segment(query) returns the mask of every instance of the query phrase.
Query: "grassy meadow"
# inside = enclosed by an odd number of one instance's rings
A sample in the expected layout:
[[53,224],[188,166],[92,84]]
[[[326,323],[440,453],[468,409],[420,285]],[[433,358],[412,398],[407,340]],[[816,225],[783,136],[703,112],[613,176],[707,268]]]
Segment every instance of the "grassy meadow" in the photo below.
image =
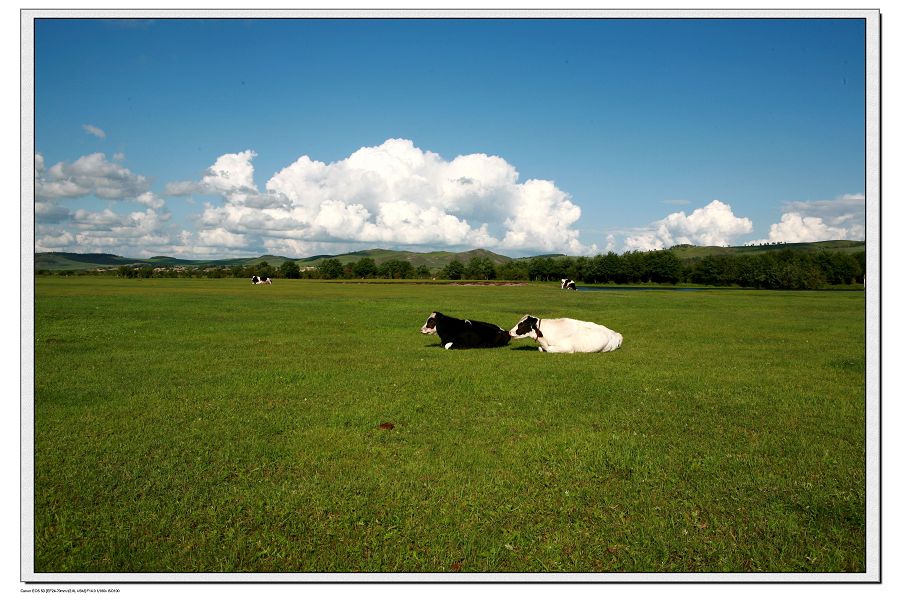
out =
[[[563,292],[554,284],[515,287],[345,283],[276,280],[273,286],[251,286],[248,281],[38,277],[35,283],[34,572],[864,572],[865,568],[865,347],[863,292],[669,291]],[[537,352],[533,340],[515,340],[505,349],[446,351],[418,329],[433,310],[510,327],[524,314],[594,320],[624,334],[623,348],[608,354],[551,355]]]

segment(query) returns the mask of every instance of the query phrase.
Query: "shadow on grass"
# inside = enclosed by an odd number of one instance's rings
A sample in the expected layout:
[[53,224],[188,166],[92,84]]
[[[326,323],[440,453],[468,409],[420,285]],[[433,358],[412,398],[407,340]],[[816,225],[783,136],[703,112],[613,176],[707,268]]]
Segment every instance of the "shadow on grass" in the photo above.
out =
[[[508,350],[521,351],[537,351],[540,349],[536,346],[519,346],[515,347],[507,346]],[[497,348],[458,348],[457,350],[475,351],[476,352],[480,350],[493,350]],[[434,344],[428,344],[422,347],[427,348],[439,348],[443,349],[443,345],[439,343]]]

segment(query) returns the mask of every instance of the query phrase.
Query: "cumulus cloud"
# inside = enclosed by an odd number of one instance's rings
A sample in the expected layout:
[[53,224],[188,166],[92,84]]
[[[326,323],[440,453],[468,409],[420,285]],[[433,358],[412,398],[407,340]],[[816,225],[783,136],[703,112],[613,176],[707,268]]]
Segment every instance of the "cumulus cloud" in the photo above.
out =
[[571,201],[568,195],[560,190],[550,181],[538,180],[528,180],[525,184],[516,186],[518,192],[506,208],[513,214],[503,222],[507,230],[500,247],[515,249],[536,249],[548,251],[560,251],[570,254],[596,254],[597,246],[586,246],[579,241],[579,231],[571,227],[580,218],[581,209]]
[[303,156],[271,176],[261,192],[254,183],[253,150],[220,156],[199,181],[173,182],[166,186],[167,195],[212,194],[224,198],[223,205],[206,204],[199,220],[198,241],[227,245],[242,243],[271,248],[308,249],[310,244],[390,244],[399,245],[489,247],[526,251],[560,251],[574,254],[591,253],[597,248],[583,245],[574,226],[581,213],[568,194],[547,180],[530,180],[520,183],[516,169],[501,157],[482,154],[463,155],[448,161],[434,152],[420,150],[410,140],[390,139],[378,146],[361,148],[345,158],[328,164]]
[[47,201],[35,201],[34,208],[35,218],[38,222],[49,223],[58,223],[67,220],[71,215],[69,210],[55,202]]
[[682,211],[670,214],[663,219],[652,223],[649,227],[631,232],[626,238],[625,245],[627,250],[645,250],[660,249],[680,244],[686,244],[712,246],[723,246],[732,244],[737,237],[752,232],[752,222],[749,218],[736,216],[729,205],[718,200],[714,200],[707,205],[688,214]]
[[755,244],[808,242],[842,239],[865,240],[865,196],[861,194],[846,194],[832,200],[797,201],[785,203],[780,222],[770,225],[768,238],[751,241]]
[[154,209],[160,209],[165,205],[165,201],[154,193],[147,191],[135,197],[134,200],[139,203]]
[[253,151],[247,150],[242,152],[222,155],[206,171],[199,182],[187,181],[171,182],[166,185],[165,193],[169,195],[216,194],[226,196],[234,203],[243,203],[249,196],[255,196],[259,194],[253,179],[254,171],[252,160],[257,155]]
[[88,124],[84,124],[82,127],[87,133],[101,139],[105,139],[106,133],[100,128],[93,125]]
[[104,199],[117,200],[134,198],[148,191],[151,183],[148,178],[133,173],[128,169],[118,164],[108,161],[104,153],[94,153],[79,158],[71,163],[60,162],[47,169],[42,154],[35,155],[36,180],[35,193],[39,200],[52,200],[81,197],[92,195]]
[[56,231],[39,236],[35,238],[35,252],[67,251],[75,244],[75,237],[71,232],[65,231]]
[[220,227],[220,228],[205,230],[199,232],[197,242],[202,246],[220,248],[241,248],[247,245],[246,236],[232,233]]
[[35,247],[36,251],[112,252],[132,256],[148,256],[171,248],[178,240],[178,236],[172,232],[168,222],[171,216],[169,212],[158,212],[152,208],[120,214],[107,208],[100,211],[81,209],[71,212],[63,226],[56,223],[40,222],[36,225]]
[[[60,162],[48,168],[42,154],[36,153],[35,158],[35,250],[43,251],[112,252],[134,256],[143,256],[169,249],[180,240],[170,221],[171,215],[165,208],[165,201],[151,191],[149,179],[107,159],[103,153],[97,153],[83,156],[71,163]],[[72,210],[63,205],[68,201],[89,196],[116,202],[116,211],[109,207],[98,210],[83,208]],[[128,200],[141,206],[143,210],[121,212],[119,201]]]

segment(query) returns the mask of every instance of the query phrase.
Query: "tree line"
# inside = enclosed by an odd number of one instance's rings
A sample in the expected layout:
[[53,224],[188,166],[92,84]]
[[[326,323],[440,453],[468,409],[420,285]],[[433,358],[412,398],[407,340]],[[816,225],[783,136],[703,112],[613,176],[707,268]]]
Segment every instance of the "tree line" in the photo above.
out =
[[567,277],[583,283],[610,284],[633,284],[646,283],[667,284],[690,283],[717,286],[736,286],[769,289],[814,289],[832,285],[863,284],[865,276],[865,252],[848,253],[823,250],[812,252],[785,249],[775,251],[751,253],[710,254],[702,257],[680,258],[673,250],[630,251],[620,255],[611,252],[593,257],[538,257],[523,262],[529,280],[556,280]]
[[[249,278],[254,276],[289,279],[408,279],[558,281],[565,278],[588,284],[671,284],[688,283],[717,286],[735,286],[770,289],[814,289],[832,285],[863,284],[865,277],[865,251],[847,253],[824,250],[809,252],[786,249],[754,253],[711,254],[702,257],[680,258],[673,250],[629,251],[620,255],[613,252],[590,257],[547,256],[517,259],[501,264],[476,256],[465,262],[455,259],[440,269],[431,269],[424,265],[414,266],[407,260],[392,259],[379,264],[367,256],[355,262],[344,263],[334,258],[324,259],[314,267],[301,267],[294,261],[286,261],[277,266],[263,261],[253,265],[219,266],[163,267],[156,265],[123,265],[114,270],[115,275],[126,278],[154,278],[158,277]],[[61,275],[110,274],[96,272],[56,272]]]

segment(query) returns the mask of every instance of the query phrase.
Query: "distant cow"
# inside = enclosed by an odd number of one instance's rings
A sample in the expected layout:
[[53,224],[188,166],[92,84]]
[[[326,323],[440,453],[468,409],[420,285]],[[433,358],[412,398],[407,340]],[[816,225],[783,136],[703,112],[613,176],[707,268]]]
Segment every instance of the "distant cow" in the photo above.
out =
[[267,277],[262,278],[255,275],[251,279],[251,283],[255,285],[261,285],[259,284],[267,285],[271,285],[272,283],[271,279]]
[[566,318],[542,319],[526,314],[508,333],[514,338],[532,337],[537,342],[541,351],[553,353],[602,352],[613,351],[621,346],[623,339],[621,334],[596,323]]
[[561,289],[565,290],[569,290],[576,291],[577,289],[574,280],[563,278],[561,281]]
[[457,349],[499,347],[507,345],[511,337],[509,333],[498,325],[479,321],[463,320],[448,316],[438,312],[434,312],[427,319],[420,331],[424,334],[431,335],[438,335],[441,341],[441,345],[446,349]]

